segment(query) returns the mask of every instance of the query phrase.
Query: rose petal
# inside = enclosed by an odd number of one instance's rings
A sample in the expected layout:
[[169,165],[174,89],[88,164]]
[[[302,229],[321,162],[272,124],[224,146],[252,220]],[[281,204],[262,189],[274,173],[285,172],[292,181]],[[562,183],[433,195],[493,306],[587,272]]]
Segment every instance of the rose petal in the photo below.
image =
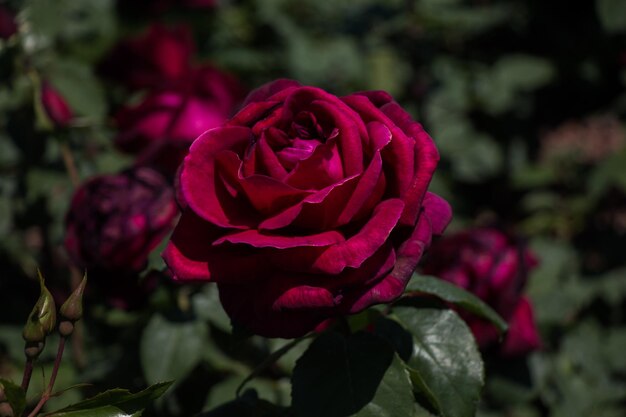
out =
[[251,103],[260,102],[264,102],[269,99],[276,94],[284,90],[302,86],[301,84],[294,80],[286,79],[278,79],[271,82],[265,84],[250,92],[244,101],[244,107]]
[[208,267],[209,253],[207,246],[207,242],[211,242],[223,233],[220,229],[203,220],[194,213],[190,211],[186,211],[181,217],[173,233],[167,246],[162,255],[163,259],[174,275],[174,279],[183,281],[196,280],[211,280],[210,272]]
[[236,232],[222,237],[216,240],[212,245],[219,245],[228,242],[234,244],[245,244],[259,248],[268,247],[282,249],[304,246],[312,246],[314,247],[327,246],[340,243],[345,241],[344,237],[338,231],[329,231],[311,235],[299,236],[286,236],[263,234],[256,230],[248,230],[240,232]]
[[532,306],[527,298],[522,297],[519,301],[512,317],[509,322],[509,329],[502,350],[503,355],[510,356],[523,355],[540,348],[542,344],[540,336],[534,320]]
[[439,196],[431,192],[427,192],[422,204],[424,209],[424,213],[429,219],[432,226],[434,236],[435,235],[441,235],[449,224],[452,218],[452,209],[448,202]]
[[356,313],[374,304],[385,303],[391,302],[402,294],[421,257],[425,250],[430,244],[432,236],[432,229],[429,221],[426,216],[420,216],[417,224],[411,236],[401,245],[396,254],[397,258],[393,270],[385,278],[366,290],[357,297],[355,301],[350,304],[349,313]]
[[312,266],[312,270],[323,272],[329,274],[339,274],[345,267],[358,268],[369,257],[373,255],[385,242],[388,238],[398,221],[404,205],[402,201],[398,199],[390,199],[382,202],[377,206],[368,222],[353,236],[342,243],[332,246],[322,253],[321,255]]
[[221,227],[245,229],[250,225],[250,220],[239,210],[234,206],[228,207],[227,211],[223,205],[224,201],[222,189],[223,184],[216,180],[216,174],[215,165],[216,157],[220,152],[233,150],[241,154],[250,141],[250,129],[241,127],[224,127],[210,130],[199,137],[191,146],[189,154],[185,159],[180,184],[184,198],[190,208],[201,217],[210,222]]
[[434,143],[430,137],[423,129],[420,124],[414,121],[409,114],[405,111],[394,101],[383,106],[381,109],[404,133],[415,141],[415,175],[409,186],[404,190],[402,195],[406,203],[405,211],[401,220],[401,224],[414,224],[419,212],[423,196],[427,189],[439,160],[439,155]]

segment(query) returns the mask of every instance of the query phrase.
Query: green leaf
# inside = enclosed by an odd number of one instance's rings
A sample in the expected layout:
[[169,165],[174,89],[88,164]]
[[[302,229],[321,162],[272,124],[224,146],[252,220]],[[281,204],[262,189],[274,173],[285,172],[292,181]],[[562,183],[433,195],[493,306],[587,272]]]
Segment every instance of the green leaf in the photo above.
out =
[[368,403],[365,407],[355,414],[355,417],[376,417],[417,416],[410,378],[408,373],[399,357],[395,356],[392,362],[384,376],[372,401]]
[[307,417],[333,417],[348,416],[358,412],[373,400],[393,359],[393,351],[385,340],[373,334],[362,332],[347,336],[334,332],[328,332],[319,336],[297,362],[292,379],[292,405],[298,416]]
[[0,379],[0,388],[3,390],[8,402],[13,410],[15,416],[20,416],[25,408],[26,402],[26,397],[24,392],[21,387],[8,380],[4,379]]
[[471,417],[475,415],[481,389],[484,383],[484,369],[481,357],[471,332],[462,319],[452,310],[425,307],[395,306],[393,311],[400,321],[413,336],[413,354],[407,363],[415,389],[421,392],[440,413],[442,417]]
[[191,301],[194,313],[201,319],[207,320],[220,329],[226,332],[231,332],[231,321],[230,319],[224,310],[219,299],[217,288],[213,283],[203,286],[202,291],[192,296]]
[[106,115],[107,108],[103,89],[101,84],[92,73],[90,67],[79,62],[66,59],[60,59],[55,61],[48,74],[50,80],[54,87],[57,88],[62,95],[76,114],[86,117],[92,123],[102,123]]
[[507,323],[489,306],[480,299],[471,293],[455,285],[436,277],[426,276],[414,274],[411,280],[407,286],[407,291],[416,291],[428,294],[433,295],[443,300],[454,304],[466,310],[490,321],[502,332],[507,331],[508,327]]
[[159,314],[155,314],[148,324],[142,336],[140,348],[142,366],[146,380],[150,383],[166,380],[178,380],[185,377],[197,364],[201,360],[205,342],[207,338],[207,327],[202,321],[171,321]]
[[69,406],[57,411],[46,414],[46,417],[50,416],[59,417],[77,417],[81,416],[100,417],[110,417],[139,416],[144,408],[164,394],[173,382],[160,382],[149,387],[144,390],[134,394],[124,389],[117,388],[100,393],[91,398]]

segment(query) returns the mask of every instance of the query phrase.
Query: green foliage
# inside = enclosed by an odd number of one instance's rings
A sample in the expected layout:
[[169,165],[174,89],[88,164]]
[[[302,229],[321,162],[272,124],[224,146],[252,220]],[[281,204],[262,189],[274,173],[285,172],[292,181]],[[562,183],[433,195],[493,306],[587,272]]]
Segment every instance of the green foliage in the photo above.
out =
[[14,415],[18,416],[22,414],[26,404],[26,396],[24,390],[19,386],[8,380],[4,379],[0,379],[0,391],[2,391],[13,411]]
[[[319,336],[297,362],[292,379],[292,399],[294,409],[299,416],[316,416],[325,415],[330,417],[349,416],[359,411],[373,399],[383,378],[393,359],[393,351],[385,340],[374,335],[362,332],[347,337],[335,332],[329,332]],[[395,380],[401,384],[403,380]],[[382,396],[387,389],[383,389]]]
[[451,310],[432,308],[415,308],[411,306],[396,306],[393,313],[413,337],[413,353],[407,363],[414,389],[422,394],[443,417],[465,417],[475,415],[482,387],[484,383],[484,370],[480,354],[468,326]]
[[173,321],[161,315],[154,315],[146,327],[141,339],[141,354],[142,366],[146,380],[152,383],[167,380],[178,380],[183,377],[195,367],[200,361],[207,337],[207,327],[203,322],[195,320],[187,320]]
[[414,274],[406,289],[409,292],[414,292],[433,295],[443,300],[454,304],[466,310],[484,318],[490,321],[498,327],[501,332],[505,332],[508,327],[507,323],[490,307],[477,297],[461,288],[435,277]]
[[140,416],[144,408],[145,408],[155,400],[164,394],[173,382],[162,382],[150,386],[143,390],[134,394],[125,389],[112,389],[80,402],[51,413],[46,414],[46,416],[55,417],[69,416],[74,417],[88,417],[86,416],[98,417]]

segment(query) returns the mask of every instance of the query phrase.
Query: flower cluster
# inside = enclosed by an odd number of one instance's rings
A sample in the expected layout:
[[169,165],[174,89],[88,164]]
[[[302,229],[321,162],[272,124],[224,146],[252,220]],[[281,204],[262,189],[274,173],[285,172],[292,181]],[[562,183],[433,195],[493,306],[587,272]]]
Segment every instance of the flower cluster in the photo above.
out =
[[119,43],[101,64],[100,71],[104,76],[119,83],[132,91],[142,90],[144,94],[140,102],[125,106],[116,113],[115,118],[119,132],[115,142],[119,149],[137,156],[136,164],[150,166],[171,177],[185,156],[192,141],[206,130],[219,126],[231,115],[242,97],[243,90],[234,78],[208,64],[192,65],[192,58],[195,48],[190,29],[184,26],[170,28],[156,23],[144,33]]
[[[96,177],[80,185],[73,198],[66,220],[65,246],[72,261],[77,267],[88,270],[94,287],[116,306],[126,307],[138,292],[137,281],[138,273],[145,267],[149,254],[171,230],[178,213],[172,185],[174,174],[193,140],[207,130],[221,125],[232,112],[242,96],[241,88],[235,79],[208,64],[195,65],[192,61],[195,49],[190,29],[185,26],[167,27],[156,23],[139,36],[120,41],[102,61],[99,67],[100,75],[122,87],[129,93],[141,95],[140,102],[126,105],[114,112],[118,133],[114,141],[120,150],[136,155],[134,167],[121,173]],[[49,83],[44,83],[42,90],[42,105],[56,128],[65,127],[72,116],[72,111],[59,93]]]

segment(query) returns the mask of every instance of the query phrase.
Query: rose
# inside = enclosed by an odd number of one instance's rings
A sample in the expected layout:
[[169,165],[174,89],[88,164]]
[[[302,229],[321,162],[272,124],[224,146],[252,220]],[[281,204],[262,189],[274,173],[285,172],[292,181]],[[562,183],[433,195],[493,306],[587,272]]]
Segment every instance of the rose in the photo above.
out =
[[169,175],[173,174],[187,153],[189,146],[194,139],[207,130],[221,125],[232,113],[236,104],[240,101],[242,90],[238,83],[229,75],[209,66],[189,70],[186,80],[175,87],[150,92],[139,104],[122,108],[116,115],[116,121],[120,132],[114,141],[121,150],[138,155],[136,163],[140,165],[151,165]]
[[160,87],[175,84],[187,76],[190,69],[190,60],[195,48],[190,29],[184,25],[168,28],[162,25],[155,24],[144,33],[134,38],[127,39],[118,43],[100,65],[99,71],[102,75],[121,83],[130,89],[138,89]]
[[140,168],[115,175],[105,175],[92,178],[79,187],[72,198],[71,205],[66,217],[66,227],[65,246],[71,259],[79,268],[91,271],[114,271],[119,274],[139,272],[146,263],[148,255],[173,227],[174,220],[178,213],[173,191],[162,176],[149,168]]
[[340,99],[318,88],[301,86],[294,81],[280,80],[264,86],[250,94],[242,110],[222,127],[207,131],[193,143],[182,167],[179,184],[184,211],[163,256],[176,279],[183,281],[212,281],[217,283],[222,304],[233,322],[261,335],[272,337],[298,337],[335,316],[356,313],[373,304],[390,302],[400,296],[433,234],[440,234],[450,220],[451,212],[447,202],[426,191],[439,158],[432,138],[385,92],[356,93]]
[[[422,267],[424,273],[437,276],[470,291],[486,302],[508,322],[509,330],[501,348],[501,353],[506,356],[521,355],[536,349],[541,345],[540,338],[533,317],[532,307],[528,299],[522,295],[528,276],[529,270],[536,266],[537,260],[531,252],[500,231],[490,228],[483,228],[464,231],[444,238],[433,244]],[[495,344],[499,338],[497,331],[493,325],[472,315],[463,314],[481,347],[486,348]]]
[[54,89],[48,81],[43,81],[40,94],[42,105],[51,122],[57,127],[66,127],[70,122],[73,117],[73,112],[64,98],[55,88]]

